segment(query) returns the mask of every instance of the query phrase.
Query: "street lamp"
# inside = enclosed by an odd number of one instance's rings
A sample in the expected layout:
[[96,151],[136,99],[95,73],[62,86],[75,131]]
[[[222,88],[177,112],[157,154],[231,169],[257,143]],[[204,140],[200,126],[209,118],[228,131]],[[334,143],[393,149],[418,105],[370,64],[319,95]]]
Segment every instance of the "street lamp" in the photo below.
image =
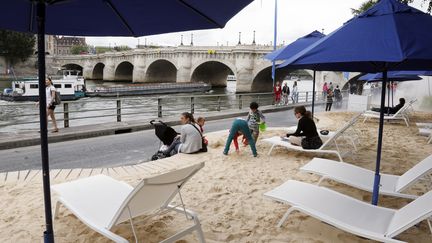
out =
[[254,29],[253,34],[253,40],[252,44],[255,45],[256,43],[255,39],[255,35],[256,31]]
[[238,45],[241,45],[241,32],[239,32],[239,38]]

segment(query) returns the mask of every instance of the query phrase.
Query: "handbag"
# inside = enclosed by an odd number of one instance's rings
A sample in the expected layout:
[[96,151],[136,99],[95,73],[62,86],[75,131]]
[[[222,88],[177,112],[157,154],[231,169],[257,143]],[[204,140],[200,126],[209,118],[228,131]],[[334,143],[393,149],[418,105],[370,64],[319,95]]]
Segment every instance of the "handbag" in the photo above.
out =
[[208,151],[207,147],[207,143],[205,142],[205,138],[203,136],[201,132],[195,125],[191,124],[189,125],[191,125],[200,133],[202,142],[202,148],[198,151],[201,152],[206,152]]

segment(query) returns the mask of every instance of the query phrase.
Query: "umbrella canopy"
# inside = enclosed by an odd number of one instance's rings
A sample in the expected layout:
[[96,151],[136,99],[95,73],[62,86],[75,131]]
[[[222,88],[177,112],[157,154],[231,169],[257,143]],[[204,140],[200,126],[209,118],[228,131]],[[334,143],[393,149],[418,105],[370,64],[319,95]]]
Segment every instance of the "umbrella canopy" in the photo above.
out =
[[297,55],[277,67],[281,68],[287,66],[291,68],[307,68],[317,70],[328,71],[378,72],[396,70],[428,70],[432,69],[431,59],[432,55],[432,49],[430,45],[432,38],[432,17],[428,14],[395,0],[381,0],[373,7],[348,21],[341,27],[313,44]]
[[263,57],[271,61],[283,60],[286,60],[292,57],[297,54],[304,49],[314,43],[320,39],[325,36],[325,35],[320,32],[316,30],[300,38],[288,45],[284,47],[274,51]]
[[[46,5],[46,21],[45,34],[83,36],[140,36],[198,29],[223,28],[228,20],[251,2],[253,0],[238,0],[234,1],[228,0],[209,0],[205,1],[197,0],[163,0],[153,1],[131,0],[43,0]],[[24,32],[38,33],[37,22],[36,5],[39,0],[32,1],[26,0],[14,0],[12,1],[2,1],[2,7],[0,11],[0,29],[6,29]]]
[[54,242],[52,222],[48,149],[45,84],[45,34],[60,35],[97,36],[139,36],[197,29],[221,28],[238,12],[249,4],[253,0],[208,0],[204,1],[196,0],[162,0],[154,1],[132,0],[11,0],[2,2],[2,8],[0,8],[0,29],[5,29],[38,34],[38,59],[40,114],[41,146],[46,228],[44,235],[44,242]]
[[[413,74],[405,74],[394,71],[390,72],[388,72],[387,80],[390,81],[399,81],[397,82],[406,81],[410,81],[421,80],[422,78],[417,75]],[[382,73],[370,73],[364,75],[359,78],[358,79],[358,80],[370,82],[377,82],[382,81],[383,78]]]
[[[288,45],[284,47],[267,54],[264,58],[273,61],[282,60],[286,60],[294,56],[305,49],[325,36],[325,35],[320,32],[316,30],[300,38]],[[314,112],[315,94],[315,72],[314,70],[313,81],[312,112],[312,117]]]
[[376,205],[378,201],[380,178],[380,168],[384,115],[383,111],[385,99],[385,84],[387,80],[387,71],[400,70],[432,70],[432,49],[430,45],[432,41],[432,16],[395,0],[381,0],[376,5],[345,23],[342,27],[316,42],[292,58],[284,62],[280,67],[293,68],[307,68],[315,70],[332,71],[379,72],[383,72],[381,99],[381,107],[378,138],[376,168],[372,203]]

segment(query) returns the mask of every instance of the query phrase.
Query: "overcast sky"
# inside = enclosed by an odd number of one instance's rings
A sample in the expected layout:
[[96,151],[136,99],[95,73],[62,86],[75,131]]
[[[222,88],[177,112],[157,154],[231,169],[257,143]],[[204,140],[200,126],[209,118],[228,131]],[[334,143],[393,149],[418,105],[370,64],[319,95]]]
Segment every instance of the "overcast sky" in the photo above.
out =
[[[227,24],[224,29],[218,29],[182,32],[136,38],[126,37],[86,37],[87,44],[101,46],[127,45],[131,47],[135,47],[139,43],[143,45],[144,43],[157,45],[172,46],[180,45],[181,36],[182,34],[184,44],[190,44],[191,33],[193,33],[194,45],[206,45],[210,46],[223,45],[227,44],[232,45],[237,44],[240,31],[242,44],[246,43],[251,43],[253,39],[253,31],[256,30],[256,40],[257,44],[269,44],[273,40],[274,26],[274,4],[275,0],[256,0],[231,19]],[[289,43],[300,37],[309,33],[315,30],[324,30],[325,34],[330,33],[352,17],[351,8],[358,8],[364,0],[278,0],[278,36],[277,40],[278,44]],[[427,6],[421,6],[421,0],[416,0],[412,5],[425,11]]]

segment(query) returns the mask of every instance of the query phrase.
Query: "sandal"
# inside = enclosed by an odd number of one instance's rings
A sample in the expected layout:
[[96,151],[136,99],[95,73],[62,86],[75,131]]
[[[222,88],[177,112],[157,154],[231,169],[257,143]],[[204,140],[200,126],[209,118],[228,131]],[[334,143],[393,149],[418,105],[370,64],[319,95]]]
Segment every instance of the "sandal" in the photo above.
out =
[[56,129],[52,131],[52,133],[56,133],[59,132],[59,129]]

